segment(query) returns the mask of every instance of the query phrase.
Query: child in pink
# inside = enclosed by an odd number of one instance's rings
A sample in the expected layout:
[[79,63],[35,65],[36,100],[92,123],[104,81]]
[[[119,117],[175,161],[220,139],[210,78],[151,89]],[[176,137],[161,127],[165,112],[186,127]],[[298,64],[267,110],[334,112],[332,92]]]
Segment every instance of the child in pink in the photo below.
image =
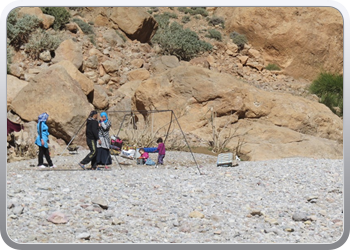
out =
[[149,154],[146,152],[145,152],[143,148],[140,148],[139,151],[140,154],[142,155],[139,157],[143,159],[143,163],[144,165],[146,161],[149,157]]
[[156,151],[154,151],[154,152],[158,151],[158,155],[157,166],[158,164],[163,165],[163,160],[165,156],[165,146],[163,142],[162,138],[157,139],[158,147]]

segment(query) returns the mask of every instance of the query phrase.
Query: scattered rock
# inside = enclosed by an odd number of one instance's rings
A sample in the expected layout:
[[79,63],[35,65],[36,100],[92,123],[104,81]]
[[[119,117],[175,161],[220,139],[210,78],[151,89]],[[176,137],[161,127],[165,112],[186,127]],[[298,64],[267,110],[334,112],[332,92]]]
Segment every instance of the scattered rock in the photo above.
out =
[[66,215],[61,212],[55,211],[57,212],[52,213],[47,219],[47,221],[51,222],[55,224],[64,224],[68,223],[69,220]]

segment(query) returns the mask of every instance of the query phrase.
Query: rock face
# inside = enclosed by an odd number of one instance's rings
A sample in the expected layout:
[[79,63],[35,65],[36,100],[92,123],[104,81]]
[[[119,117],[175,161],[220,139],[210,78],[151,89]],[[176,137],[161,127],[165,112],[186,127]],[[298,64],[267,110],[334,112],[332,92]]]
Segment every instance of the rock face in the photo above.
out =
[[50,116],[48,122],[49,128],[49,132],[56,137],[69,141],[88,115],[91,109],[90,105],[86,97],[79,84],[69,75],[64,67],[60,65],[53,65],[36,76],[31,83],[24,87],[17,95],[12,102],[11,106],[13,111],[26,121],[37,121],[38,115],[44,112],[48,112]]
[[246,36],[249,42],[256,48],[260,48],[261,52],[266,60],[266,64],[273,63],[277,64],[284,69],[285,73],[293,76],[297,78],[300,77],[307,79],[315,79],[320,71],[324,70],[332,72],[342,72],[343,62],[343,21],[341,13],[336,9],[332,7],[232,7],[228,8],[216,8],[215,15],[225,17],[225,28],[228,33],[235,31]]
[[207,140],[211,140],[212,130],[210,121],[211,108],[216,115],[215,124],[217,131],[224,130],[223,136],[229,136],[230,132],[237,134],[229,145],[235,149],[239,143],[241,153],[251,160],[272,159],[282,157],[302,156],[314,155],[332,158],[337,157],[342,157],[342,146],[335,141],[342,141],[342,120],[331,112],[325,105],[287,94],[280,94],[264,91],[250,86],[227,74],[216,73],[209,70],[193,66],[179,66],[142,82],[136,91],[133,100],[134,108],[140,110],[151,109],[172,109],[180,119],[181,125],[184,131],[193,133]]

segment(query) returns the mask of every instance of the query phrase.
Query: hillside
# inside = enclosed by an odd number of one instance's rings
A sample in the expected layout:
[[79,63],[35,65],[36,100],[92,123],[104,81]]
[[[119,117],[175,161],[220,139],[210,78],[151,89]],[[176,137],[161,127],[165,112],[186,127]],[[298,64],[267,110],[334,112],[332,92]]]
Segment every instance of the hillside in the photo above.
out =
[[[223,150],[232,150],[245,160],[260,160],[299,156],[307,156],[319,158],[342,158],[342,120],[322,104],[318,104],[318,97],[308,93],[308,87],[316,75],[323,70],[342,74],[343,28],[341,14],[332,8],[233,8],[229,7],[209,8],[176,8],[161,7],[157,8],[135,7],[87,7],[83,8],[66,8],[70,15],[69,21],[60,29],[53,29],[56,19],[37,8],[19,8],[18,20],[25,14],[38,16],[45,34],[57,37],[60,41],[54,50],[38,51],[36,57],[24,43],[17,50],[10,47],[12,55],[8,76],[7,109],[12,120],[26,124],[26,134],[15,133],[13,138],[8,138],[8,154],[12,160],[19,158],[14,146],[20,142],[27,151],[36,135],[35,122],[40,112],[50,112],[49,128],[56,153],[72,139],[91,109],[112,111],[138,109],[173,109],[192,146],[211,147],[218,142]],[[202,51],[189,59],[167,54],[167,49],[153,41],[162,28],[158,18],[168,16],[169,23],[177,22],[195,33],[199,39],[212,46],[211,50]],[[247,37],[247,43],[240,47],[231,38],[233,32]],[[156,116],[151,130],[157,130],[156,124],[167,123],[164,117]],[[148,117],[137,114],[139,127],[145,127]],[[86,146],[82,130],[74,143]],[[115,131],[118,127],[122,117],[112,116]],[[279,70],[272,71],[265,68],[270,64],[278,66]],[[172,138],[179,132],[174,128]],[[160,131],[156,136],[164,136],[164,132]],[[210,115],[215,115],[214,120],[210,120]]]

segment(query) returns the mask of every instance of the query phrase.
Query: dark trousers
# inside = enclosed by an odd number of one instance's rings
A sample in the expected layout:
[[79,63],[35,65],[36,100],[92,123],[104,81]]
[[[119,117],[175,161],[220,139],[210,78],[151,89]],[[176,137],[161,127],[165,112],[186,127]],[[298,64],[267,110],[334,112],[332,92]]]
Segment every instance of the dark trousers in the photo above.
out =
[[52,160],[51,160],[49,152],[49,149],[42,146],[39,146],[38,164],[38,166],[43,165],[43,157],[45,156],[47,162],[49,166],[53,166]]
[[158,155],[157,165],[158,164],[164,165],[163,164],[163,160],[165,156],[166,155]]
[[92,168],[96,168],[96,164],[97,146],[97,142],[96,140],[92,140],[88,138],[87,139],[87,144],[90,150],[89,154],[87,154],[85,158],[81,161],[81,164],[85,165],[91,162],[91,164]]

